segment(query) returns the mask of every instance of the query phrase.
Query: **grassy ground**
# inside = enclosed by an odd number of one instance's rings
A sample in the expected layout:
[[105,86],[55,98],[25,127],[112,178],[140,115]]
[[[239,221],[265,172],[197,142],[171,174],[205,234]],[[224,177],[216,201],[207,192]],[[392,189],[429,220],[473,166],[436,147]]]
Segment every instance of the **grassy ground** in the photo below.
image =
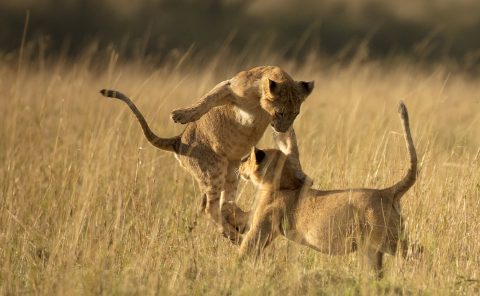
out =
[[[114,52],[107,58],[96,59],[89,52],[75,61],[34,59],[19,64],[13,56],[2,55],[0,61],[0,294],[166,294],[185,295],[214,294],[241,295],[290,294],[366,295],[379,294],[471,294],[480,292],[480,79],[447,70],[440,66],[424,67],[402,62],[379,63],[373,62],[338,64],[327,63],[312,56],[302,65],[262,53],[249,53],[236,57],[221,55],[217,59],[205,61],[179,56],[159,68],[151,68],[147,59],[123,64]],[[317,188],[380,187],[392,184],[405,173],[408,159],[396,110],[397,102],[402,98],[409,109],[413,135],[420,161],[419,180],[401,201],[410,237],[426,246],[427,253],[421,261],[405,262],[401,258],[386,256],[386,278],[377,282],[359,268],[356,256],[328,257],[279,237],[258,263],[236,261],[236,248],[214,230],[214,226],[201,215],[193,228],[199,196],[195,182],[177,163],[171,154],[157,150],[147,143],[136,120],[122,103],[101,97],[97,90],[106,87],[117,88],[132,96],[158,134],[168,136],[177,135],[183,127],[170,122],[169,113],[173,108],[185,106],[220,81],[256,64],[277,64],[299,79],[315,79],[316,87],[295,123],[304,169],[314,180]],[[252,185],[241,182],[238,203],[248,209],[255,195]],[[259,147],[273,145],[268,130]]]

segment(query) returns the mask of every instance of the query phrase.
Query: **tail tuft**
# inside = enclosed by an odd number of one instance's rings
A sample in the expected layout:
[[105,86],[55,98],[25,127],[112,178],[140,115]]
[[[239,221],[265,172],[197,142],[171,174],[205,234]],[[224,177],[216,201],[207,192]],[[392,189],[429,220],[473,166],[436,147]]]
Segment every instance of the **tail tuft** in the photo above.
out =
[[408,121],[408,114],[407,109],[403,101],[400,101],[398,107],[398,112],[401,116],[402,118],[406,118]]
[[118,98],[118,92],[114,90],[113,90],[104,89],[100,90],[100,92],[103,96],[113,98]]

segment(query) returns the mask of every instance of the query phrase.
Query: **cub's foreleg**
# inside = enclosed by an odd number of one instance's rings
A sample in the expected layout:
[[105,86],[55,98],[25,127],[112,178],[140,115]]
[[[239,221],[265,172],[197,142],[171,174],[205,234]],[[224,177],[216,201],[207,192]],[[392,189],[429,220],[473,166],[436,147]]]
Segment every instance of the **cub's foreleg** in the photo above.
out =
[[307,176],[303,172],[299,158],[299,152],[298,148],[296,135],[292,125],[288,131],[284,133],[280,133],[272,129],[274,141],[279,148],[285,155],[289,156],[289,161],[296,172],[296,175],[299,179],[306,180]]
[[230,83],[228,80],[222,82],[217,85],[209,92],[204,96],[198,100],[195,104],[191,106],[186,108],[182,108],[172,111],[171,116],[174,122],[184,124],[195,121],[199,119],[211,109],[217,106],[222,105],[228,102],[233,95],[230,87]]
[[247,255],[253,255],[256,259],[262,252],[279,234],[279,225],[280,221],[279,216],[279,211],[274,208],[264,208],[261,206],[257,207],[254,219],[250,229],[245,236],[240,247],[239,254],[241,259]]

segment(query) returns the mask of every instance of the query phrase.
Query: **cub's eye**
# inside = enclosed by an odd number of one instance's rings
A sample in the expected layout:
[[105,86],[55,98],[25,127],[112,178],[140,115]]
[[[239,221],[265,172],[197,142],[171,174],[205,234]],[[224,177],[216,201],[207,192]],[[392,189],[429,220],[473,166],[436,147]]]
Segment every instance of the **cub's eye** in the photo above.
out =
[[248,160],[249,156],[248,155],[244,157],[239,161],[242,163],[246,162]]

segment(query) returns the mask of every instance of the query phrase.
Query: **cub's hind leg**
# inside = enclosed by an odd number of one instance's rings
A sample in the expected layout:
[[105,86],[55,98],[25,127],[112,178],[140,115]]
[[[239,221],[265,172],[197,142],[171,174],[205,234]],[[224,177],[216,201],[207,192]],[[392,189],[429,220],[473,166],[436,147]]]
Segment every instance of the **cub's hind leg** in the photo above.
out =
[[383,278],[384,274],[383,273],[383,259],[384,255],[382,252],[373,250],[369,250],[367,253],[369,264],[372,267],[375,272],[376,277],[379,279]]
[[176,156],[182,166],[193,175],[200,187],[201,197],[200,209],[205,211],[207,215],[224,235],[233,241],[237,240],[238,235],[234,227],[227,223],[221,212],[221,195],[225,185],[225,179],[227,174],[228,160],[220,156],[206,146],[198,145],[193,153],[183,153]]
[[210,186],[203,191],[206,196],[206,201],[205,212],[210,219],[215,223],[220,231],[226,237],[234,244],[240,244],[240,237],[238,232],[235,227],[228,223],[223,214],[221,200],[221,193],[217,186]]
[[[239,239],[238,233],[234,227],[227,222],[222,213],[221,204],[222,191],[224,191],[225,181],[227,175],[228,161],[224,158],[220,156],[208,149],[203,149],[199,152],[203,157],[199,159],[187,156],[178,156],[178,158],[181,163],[187,170],[191,172],[199,184],[201,191],[201,198],[206,200],[202,201],[200,206],[223,234],[233,242],[238,243]],[[199,149],[203,147],[196,147]]]

